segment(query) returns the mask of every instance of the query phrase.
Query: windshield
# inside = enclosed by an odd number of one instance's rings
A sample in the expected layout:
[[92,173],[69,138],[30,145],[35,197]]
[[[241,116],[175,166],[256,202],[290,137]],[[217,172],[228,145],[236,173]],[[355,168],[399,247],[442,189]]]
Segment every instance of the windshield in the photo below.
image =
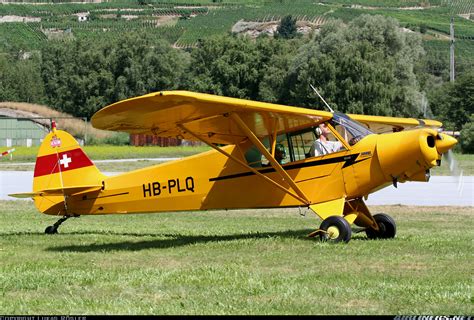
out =
[[331,122],[333,126],[338,132],[350,145],[354,145],[367,135],[374,134],[362,124],[352,119],[345,114],[335,112],[333,115],[333,118]]

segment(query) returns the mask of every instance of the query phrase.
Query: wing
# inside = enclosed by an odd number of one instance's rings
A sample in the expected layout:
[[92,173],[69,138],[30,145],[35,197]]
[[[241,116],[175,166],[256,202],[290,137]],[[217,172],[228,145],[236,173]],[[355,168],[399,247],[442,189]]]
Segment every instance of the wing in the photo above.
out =
[[349,117],[353,119],[366,125],[369,129],[375,133],[382,133],[402,131],[403,130],[416,127],[427,127],[438,128],[442,126],[441,122],[434,120],[423,119],[407,118],[388,117],[380,116],[373,116],[353,114],[348,114]]
[[170,137],[191,140],[198,140],[194,136],[182,129],[181,124],[198,136],[202,137],[213,143],[228,144],[236,144],[248,138],[228,115],[232,113],[237,113],[240,117],[258,138],[267,136],[276,130],[278,133],[294,131],[316,125],[321,122],[332,118],[332,114],[328,112],[280,105],[241,99],[184,91],[161,91],[121,101],[101,109],[93,116],[91,121],[94,127],[105,130],[122,131],[137,134],[150,134],[162,137]]

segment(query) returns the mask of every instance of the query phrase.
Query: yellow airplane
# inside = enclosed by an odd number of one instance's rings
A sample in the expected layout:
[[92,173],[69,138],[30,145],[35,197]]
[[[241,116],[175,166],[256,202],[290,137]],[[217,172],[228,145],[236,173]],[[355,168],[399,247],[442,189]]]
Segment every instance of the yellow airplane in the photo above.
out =
[[369,238],[394,238],[396,233],[395,221],[386,214],[371,215],[364,201],[370,193],[392,184],[408,181],[428,181],[430,168],[440,164],[441,156],[456,144],[456,139],[437,131],[443,125],[439,121],[359,115],[349,115],[184,91],[162,91],[124,100],[103,108],[92,117],[93,126],[100,129],[201,141],[214,149],[204,153],[110,177],[103,175],[83,151],[75,139],[69,134],[53,127],[40,147],[34,171],[33,192],[10,195],[17,197],[32,197],[38,210],[45,214],[63,217],[57,222],[46,228],[45,233],[53,235],[67,218],[83,215],[96,215],[248,208],[309,207],[322,221],[320,227],[309,235],[333,242],[350,241],[352,233],[351,224],[361,227]]

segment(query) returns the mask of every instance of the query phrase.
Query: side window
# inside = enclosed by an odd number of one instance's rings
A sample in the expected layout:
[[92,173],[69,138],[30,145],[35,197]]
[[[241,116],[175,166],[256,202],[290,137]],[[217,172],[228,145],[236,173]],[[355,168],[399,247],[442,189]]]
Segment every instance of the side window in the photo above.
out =
[[310,156],[310,150],[316,139],[315,132],[311,130],[309,131],[303,132],[291,135],[290,138],[292,150],[293,161],[302,160]]
[[[285,164],[291,161],[290,154],[287,137],[286,134],[282,134],[278,136],[277,135],[277,140],[275,150],[275,160],[281,164]],[[268,160],[262,154],[261,158],[261,162],[263,166],[270,166],[270,164]],[[271,151],[270,147],[268,147],[268,150]]]
[[321,156],[332,153],[341,151],[346,150],[342,142],[338,140],[338,139],[333,133],[330,128],[330,127],[327,123],[323,123],[314,129],[318,132],[317,138],[312,145],[309,152],[309,156],[314,157]]
[[[281,164],[285,164],[291,161],[290,155],[290,151],[288,142],[286,134],[281,135],[277,136],[277,141],[275,151],[275,159]],[[246,151],[245,155],[246,161],[250,167],[255,167],[270,166],[270,163],[257,147],[253,146]],[[271,151],[269,144],[269,139],[265,137],[262,142],[269,152]]]
[[254,146],[250,147],[246,153],[245,152],[245,157],[247,162],[250,167],[260,167],[262,166],[262,162],[261,161],[262,155],[260,151]]

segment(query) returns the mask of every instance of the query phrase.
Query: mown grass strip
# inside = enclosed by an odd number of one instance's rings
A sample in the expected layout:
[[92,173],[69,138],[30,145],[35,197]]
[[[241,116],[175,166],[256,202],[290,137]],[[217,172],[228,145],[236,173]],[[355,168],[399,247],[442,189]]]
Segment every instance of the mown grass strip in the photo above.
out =
[[86,217],[68,220],[61,228],[60,234],[51,237],[43,234],[44,227],[54,222],[56,218],[37,214],[31,202],[0,201],[0,314],[285,314],[472,314],[471,270],[473,230],[467,222],[472,219],[472,208],[388,206],[370,208],[375,212],[384,211],[393,216],[398,224],[398,237],[388,241],[368,241],[363,234],[356,234],[350,243],[343,245],[331,245],[306,238],[307,234],[320,224],[313,214],[300,216],[297,209],[249,210]]

